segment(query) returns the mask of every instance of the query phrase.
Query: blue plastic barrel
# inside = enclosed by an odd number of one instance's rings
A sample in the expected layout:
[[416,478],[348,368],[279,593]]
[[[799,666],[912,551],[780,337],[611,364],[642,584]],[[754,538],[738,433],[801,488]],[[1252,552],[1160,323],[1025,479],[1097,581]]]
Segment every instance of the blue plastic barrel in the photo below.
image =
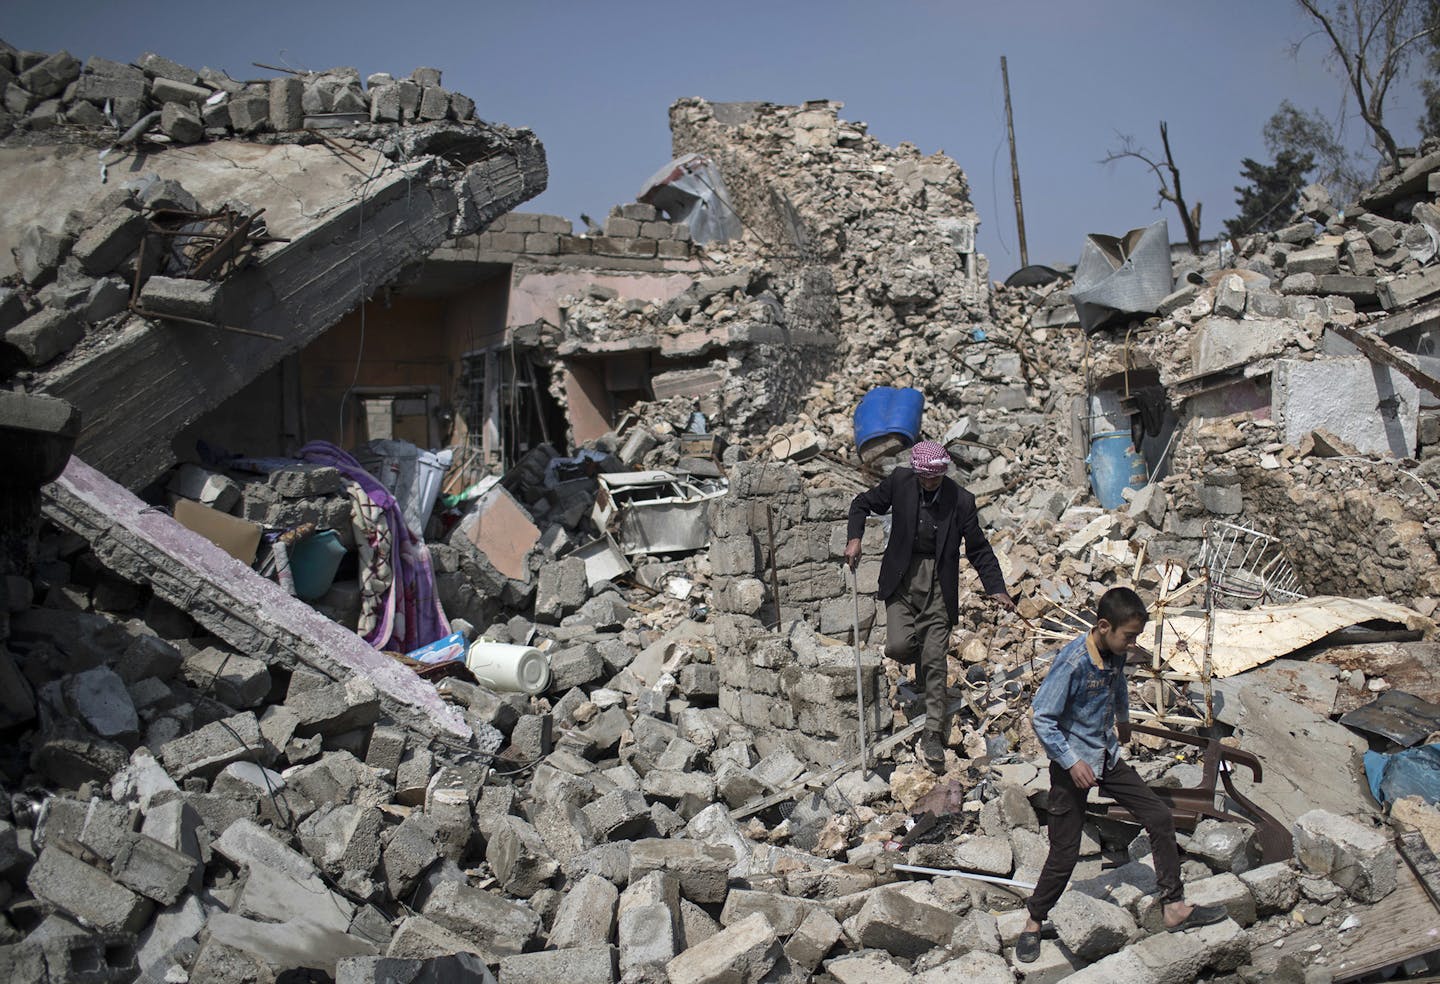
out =
[[1144,488],[1148,480],[1145,460],[1134,447],[1129,429],[1098,433],[1093,436],[1087,462],[1092,490],[1104,509],[1115,509],[1124,503],[1123,490]]
[[856,448],[862,447],[874,438],[889,434],[900,434],[912,445],[919,438],[924,406],[924,395],[919,390],[912,388],[876,387],[867,392],[854,410],[853,425]]

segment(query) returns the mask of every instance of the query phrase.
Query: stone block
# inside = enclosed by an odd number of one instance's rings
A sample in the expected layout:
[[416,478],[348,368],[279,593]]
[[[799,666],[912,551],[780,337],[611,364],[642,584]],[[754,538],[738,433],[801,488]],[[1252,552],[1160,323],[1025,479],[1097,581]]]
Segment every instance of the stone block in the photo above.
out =
[[151,84],[151,96],[158,103],[175,105],[179,108],[188,108],[195,112],[197,120],[199,108],[214,94],[208,87],[190,84],[168,79],[158,78]]
[[457,92],[451,93],[450,104],[450,117],[455,120],[463,122],[472,119],[475,114],[475,103],[473,99],[463,94]]
[[599,651],[593,644],[586,643],[552,652],[550,656],[551,678],[551,691],[562,692],[596,681],[605,673],[605,666]]
[[163,905],[173,905],[186,891],[198,891],[201,883],[202,867],[199,857],[167,845],[144,834],[129,836],[111,864],[111,875],[121,884],[142,895]]
[[191,686],[202,693],[210,692],[221,702],[238,709],[253,708],[264,701],[271,688],[271,679],[267,666],[263,661],[215,647],[205,647],[185,658],[180,669],[180,676]]
[[261,92],[248,89],[243,92],[231,95],[227,103],[230,127],[237,133],[247,135],[257,132],[269,124],[270,100],[267,92]]
[[879,951],[870,950],[859,953],[835,958],[825,963],[824,967],[830,976],[842,984],[909,984],[914,975],[910,971]]
[[506,955],[524,952],[540,931],[540,917],[526,905],[504,899],[495,894],[459,881],[446,881],[437,887],[425,902],[422,911],[427,918],[468,939],[481,941],[491,953]]
[[1199,905],[1219,905],[1224,907],[1231,918],[1241,926],[1248,926],[1255,922],[1257,917],[1257,905],[1251,892],[1236,874],[1226,872],[1193,881],[1186,885],[1186,901]]
[[338,804],[322,808],[304,821],[299,828],[300,841],[307,853],[329,873],[337,877],[351,871],[368,877],[380,863],[383,817],[377,808],[352,804]]
[[37,899],[103,931],[138,932],[149,918],[153,907],[149,900],[117,883],[98,869],[53,846],[47,846],[40,854],[27,876],[26,885]]
[[1013,855],[1008,838],[995,836],[977,835],[954,846],[954,851],[957,867],[980,873],[1005,877],[1010,875],[1013,868]]
[[455,953],[447,955],[422,959],[372,956],[343,957],[336,965],[335,984],[463,984],[495,984],[484,959],[478,955],[469,953]]
[[304,115],[303,102],[304,84],[301,79],[293,76],[287,76],[269,80],[268,107],[269,123],[274,130],[281,132],[298,130],[302,127]]
[[594,837],[599,840],[630,840],[643,832],[650,819],[649,807],[644,795],[637,791],[617,789],[586,805],[583,811],[590,824]]
[[76,240],[71,252],[79,262],[83,271],[90,276],[103,276],[116,268],[138,250],[147,228],[146,219],[136,210],[123,206],[113,210],[86,228]]
[[948,944],[960,920],[954,913],[916,900],[898,891],[881,891],[870,896],[855,918],[855,936],[862,946],[882,949],[898,957],[914,959],[933,947]]
[[423,86],[417,112],[420,120],[426,121],[441,120],[446,118],[449,112],[451,104],[451,94],[437,84]]
[[428,960],[440,957],[466,953],[478,954],[485,963],[493,963],[495,955],[485,954],[482,947],[438,925],[424,916],[412,915],[402,921],[385,949],[385,956],[393,958]]
[[380,873],[384,876],[392,899],[406,899],[426,869],[439,858],[438,831],[433,821],[423,813],[416,812],[407,817],[395,830],[386,844],[381,856]]
[[973,908],[962,917],[951,938],[949,945],[954,952],[979,951],[998,954],[1002,948],[997,921],[994,915],[983,909]]
[[81,63],[67,52],[62,50],[46,57],[34,65],[19,73],[17,81],[23,89],[42,99],[58,95],[72,82],[76,81],[81,75]]
[[153,316],[183,318],[214,323],[218,317],[222,284],[208,281],[183,278],[172,278],[157,275],[149,278],[141,289],[139,303],[146,313]]
[[737,861],[732,849],[679,840],[651,838],[633,842],[630,849],[631,881],[637,880],[654,871],[666,871],[676,876],[683,896],[702,905],[724,901],[728,890],[729,870]]
[[1296,860],[1308,871],[1328,878],[1359,902],[1374,903],[1393,891],[1397,883],[1398,856],[1389,833],[1376,830],[1351,819],[1316,808],[1300,816],[1293,828]]
[[160,748],[160,759],[171,776],[178,780],[194,777],[210,779],[231,763],[250,758],[254,749],[262,745],[258,722],[253,713],[249,711],[215,722],[168,742]]
[[567,890],[561,901],[550,930],[548,942],[552,948],[562,949],[608,944],[614,939],[616,907],[619,895],[618,889],[603,877],[592,874],[584,877]]
[[634,238],[621,238],[608,236],[592,237],[593,252],[600,255],[617,257],[640,258],[650,258],[656,255],[657,244],[655,240]]
[[1339,252],[1335,245],[1322,244],[1290,252],[1285,258],[1284,271],[1287,276],[1298,273],[1329,274],[1339,272]]
[[[1013,984],[1016,976],[1005,960],[996,954],[980,951],[973,951],[916,975],[913,979],[917,984]],[[1025,978],[1028,984],[1037,984],[1033,981],[1027,964]]]
[[786,942],[782,948],[792,967],[807,974],[812,973],[839,940],[843,932],[840,925],[829,912],[822,909],[814,909],[808,913]]
[[1051,912],[1050,919],[1064,945],[1083,960],[1094,961],[1113,953],[1130,942],[1137,932],[1136,922],[1124,909],[1110,903],[1072,891],[1064,894]]
[[547,885],[559,869],[559,864],[549,851],[542,838],[532,825],[516,817],[505,817],[494,829],[487,842],[486,858],[500,883],[507,893],[527,899]]
[[1249,869],[1258,855],[1253,844],[1253,829],[1239,824],[1225,822],[1208,818],[1201,821],[1190,836],[1186,849],[1187,853],[1202,860],[1216,871],[1239,874]]
[[655,206],[641,202],[630,202],[617,206],[620,217],[638,222],[654,222],[661,216]]
[[170,59],[147,51],[136,61],[147,75],[156,78],[165,78],[189,84],[197,82],[201,75],[206,76],[207,83],[217,76],[223,77],[222,73],[217,73],[207,69],[199,73]]
[[287,695],[285,705],[297,715],[295,734],[301,737],[316,735],[329,737],[373,725],[380,717],[379,695],[374,685],[364,678],[353,677],[341,682],[327,685],[295,695]]
[[715,801],[715,782],[710,776],[702,772],[665,771],[657,768],[647,773],[643,779],[642,789],[646,796],[673,807],[686,819],[692,817],[706,806]]
[[756,984],[769,973],[779,955],[776,931],[761,913],[757,912],[695,946],[689,948],[666,964],[665,970],[671,984]]
[[555,984],[560,981],[569,984],[611,984],[618,979],[616,969],[616,949],[611,946],[588,946],[508,956],[501,960],[499,966],[499,979],[506,984]]
[[84,328],[79,318],[72,312],[45,308],[4,332],[4,342],[20,351],[30,366],[41,366],[70,350],[84,336]]
[[[262,827],[248,819],[239,819],[225,826],[224,832],[214,841],[213,849],[237,867],[260,865],[285,872],[303,881],[315,875],[315,865],[309,858],[284,844]],[[197,805],[197,810],[203,818],[206,812]]]
[[1262,916],[1291,911],[1299,898],[1299,885],[1295,872],[1287,862],[1276,862],[1241,872],[1239,876],[1254,898],[1257,914]]
[[792,896],[777,892],[736,888],[730,891],[720,915],[720,925],[727,926],[740,922],[755,913],[763,913],[779,935],[787,936],[796,931],[808,915],[817,911],[828,912],[824,903],[816,900]]
[[555,622],[579,609],[589,596],[589,586],[584,559],[576,557],[569,557],[553,564],[548,564],[539,572],[535,603],[535,617],[539,620]]

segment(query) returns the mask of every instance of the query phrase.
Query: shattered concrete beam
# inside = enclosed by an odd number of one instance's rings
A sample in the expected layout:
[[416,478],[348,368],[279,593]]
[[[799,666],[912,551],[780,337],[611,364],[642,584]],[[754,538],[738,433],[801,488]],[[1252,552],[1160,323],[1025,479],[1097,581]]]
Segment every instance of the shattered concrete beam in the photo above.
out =
[[197,623],[242,653],[273,663],[307,667],[339,682],[361,674],[377,687],[384,709],[394,720],[435,741],[454,747],[467,745],[473,733],[460,714],[440,699],[433,686],[365,643],[359,636],[335,623],[162,512],[154,509],[77,457],[72,457],[61,477],[43,488],[43,508],[46,518],[86,539],[102,563],[122,578],[150,586],[156,596],[185,611]]
[[[543,148],[531,132],[505,129],[489,155],[460,170],[432,155],[397,166],[366,148],[364,166],[316,148],[265,147],[246,169],[263,171],[273,156],[290,169],[272,176],[282,195],[303,181],[315,201],[287,228],[267,211],[271,234],[289,236],[290,243],[266,248],[260,261],[225,282],[219,310],[220,323],[281,336],[278,340],[225,330],[131,319],[114,342],[60,368],[42,383],[39,391],[68,400],[82,410],[82,432],[76,452],[101,471],[132,489],[141,487],[173,465],[172,438],[188,425],[331,327],[359,303],[452,236],[476,230],[543,190],[548,176]],[[253,204],[267,204],[278,188],[265,195],[257,187],[244,192]],[[449,150],[439,139],[418,150]],[[189,188],[200,183],[184,177]]]

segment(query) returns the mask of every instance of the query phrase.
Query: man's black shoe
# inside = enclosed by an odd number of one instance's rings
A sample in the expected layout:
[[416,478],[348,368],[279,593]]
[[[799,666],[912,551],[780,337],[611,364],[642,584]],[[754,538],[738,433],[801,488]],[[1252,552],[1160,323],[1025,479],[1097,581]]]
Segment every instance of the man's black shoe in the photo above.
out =
[[927,766],[932,772],[943,774],[945,770],[945,749],[944,744],[939,735],[932,732],[925,732],[919,743],[919,751]]
[[1041,934],[1038,930],[1034,932],[1022,932],[1018,938],[1015,950],[1016,959],[1023,963],[1032,963],[1037,960],[1040,952]]

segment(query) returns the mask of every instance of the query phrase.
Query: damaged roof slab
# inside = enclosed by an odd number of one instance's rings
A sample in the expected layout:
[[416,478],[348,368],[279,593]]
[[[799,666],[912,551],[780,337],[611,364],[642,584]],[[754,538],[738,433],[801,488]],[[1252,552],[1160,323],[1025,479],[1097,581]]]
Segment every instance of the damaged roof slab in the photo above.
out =
[[[256,144],[232,141],[173,149],[110,162],[110,179],[148,175],[176,181],[210,206],[233,200],[263,210],[269,234],[291,241],[262,247],[258,261],[223,283],[219,322],[245,331],[129,319],[114,338],[80,349],[48,370],[37,389],[70,401],[83,411],[83,429],[76,451],[104,473],[132,488],[147,483],[172,463],[171,439],[184,427],[328,329],[358,303],[455,234],[475,230],[544,189],[547,173],[543,149],[532,133],[495,126],[491,154],[461,170],[425,153],[425,139],[416,140],[419,158],[396,164],[363,142],[339,151],[338,144]],[[0,187],[15,207],[0,215],[0,276],[14,271],[10,250],[28,228],[60,227],[69,211],[85,208],[102,188],[93,151],[65,146],[0,147]],[[442,147],[444,134],[438,128],[430,143]]]

